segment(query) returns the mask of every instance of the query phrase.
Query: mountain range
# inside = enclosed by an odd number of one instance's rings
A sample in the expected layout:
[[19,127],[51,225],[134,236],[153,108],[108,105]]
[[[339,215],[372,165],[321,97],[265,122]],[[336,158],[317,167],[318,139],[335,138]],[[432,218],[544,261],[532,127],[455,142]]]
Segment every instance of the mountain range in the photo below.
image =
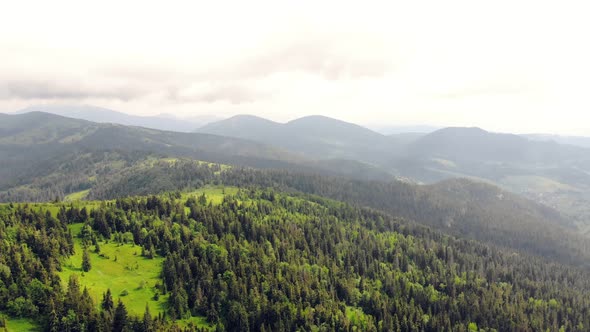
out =
[[491,183],[560,210],[574,220],[583,234],[590,231],[590,195],[590,150],[581,146],[557,143],[553,140],[543,140],[519,135],[488,132],[480,128],[451,127],[439,129],[429,133],[412,133],[385,135],[354,124],[319,116],[304,117],[284,124],[248,115],[241,115],[205,125],[198,132],[241,138],[273,145],[313,159],[335,158],[356,160],[370,164],[401,179],[422,183],[432,183],[447,179],[461,177]]
[[[251,167],[276,168],[325,173],[359,179],[389,181],[394,179],[427,184],[453,178],[467,178],[496,185],[556,209],[569,218],[582,233],[590,233],[590,175],[590,149],[548,141],[530,139],[519,135],[492,133],[479,128],[444,127],[431,133],[413,133],[384,135],[358,125],[322,116],[309,116],[284,123],[280,123],[250,115],[242,115],[210,123],[193,132],[185,133],[106,123],[99,123],[54,115],[42,112],[31,112],[15,115],[0,115],[0,150],[2,155],[0,175],[0,190],[11,190],[13,197],[24,197],[22,192],[30,193],[32,184],[23,179],[39,179],[51,175],[60,165],[53,156],[81,156],[80,150],[96,154],[100,151],[109,151],[109,158],[124,158],[132,151],[143,155],[134,162],[151,155],[197,159]],[[91,108],[99,117],[101,109]],[[68,108],[58,112],[73,113]],[[113,156],[112,151],[118,151],[121,155]],[[46,178],[45,187],[51,182]]]
[[342,121],[322,116],[310,116],[297,119],[284,124],[249,115],[239,115],[231,118],[208,124],[198,129],[198,132],[246,139],[274,145],[316,159],[349,159],[365,161],[372,163],[381,162],[385,160],[394,140],[391,138],[355,124]]
[[218,116],[197,116],[190,118],[185,118],[181,119],[169,114],[162,114],[154,116],[138,116],[112,110],[105,108],[87,105],[38,105],[25,108],[16,112],[16,114],[22,114],[32,112],[43,112],[79,119],[101,123],[109,123],[163,130],[182,132],[191,132],[207,123],[220,120]]

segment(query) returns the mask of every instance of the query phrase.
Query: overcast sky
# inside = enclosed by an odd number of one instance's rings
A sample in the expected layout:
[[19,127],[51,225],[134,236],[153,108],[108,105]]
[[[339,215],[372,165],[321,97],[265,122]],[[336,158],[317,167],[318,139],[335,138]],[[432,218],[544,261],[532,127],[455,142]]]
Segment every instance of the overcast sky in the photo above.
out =
[[0,112],[11,112],[32,105],[54,103],[89,104],[135,114],[150,115],[169,113],[180,116],[254,114],[282,122],[305,115],[320,114],[362,124],[397,125],[479,126],[489,130],[508,132],[542,132],[590,135],[590,8],[585,1],[447,1],[359,2],[353,6],[344,1],[292,1],[290,5],[279,1],[189,1],[18,1],[3,2],[0,12]]

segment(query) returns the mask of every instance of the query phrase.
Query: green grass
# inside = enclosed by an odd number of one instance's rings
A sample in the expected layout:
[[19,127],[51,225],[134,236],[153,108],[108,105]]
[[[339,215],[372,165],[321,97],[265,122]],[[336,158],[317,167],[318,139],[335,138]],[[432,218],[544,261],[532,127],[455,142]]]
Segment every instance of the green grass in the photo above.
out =
[[[100,256],[94,252],[94,246],[89,246],[88,250],[90,254],[92,269],[88,272],[83,272],[81,268],[83,248],[80,240],[77,236],[84,225],[80,223],[69,226],[75,238],[75,254],[65,261],[60,276],[65,288],[71,274],[77,274],[82,287],[87,287],[96,306],[99,307],[104,293],[109,288],[116,303],[120,297],[125,305],[130,315],[143,316],[147,302],[151,315],[155,316],[166,311],[168,295],[160,295],[157,301],[153,299],[155,292],[155,283],[162,283],[160,276],[164,258],[160,257],[149,259],[141,256],[141,247],[131,244],[118,244],[113,241],[105,242],[99,242],[101,252],[105,257]],[[186,327],[192,324],[201,328],[213,328],[204,317],[193,317],[176,322],[182,327]],[[125,290],[127,295],[121,296]]]
[[86,198],[90,190],[91,189],[87,189],[85,190],[84,190],[69,194],[70,195],[65,196],[64,201],[69,202],[82,200]]
[[206,186],[197,190],[182,194],[182,199],[184,200],[190,197],[200,197],[203,193],[206,195],[208,204],[210,202],[216,205],[221,204],[225,195],[236,195],[239,189],[236,187],[211,186],[210,186]]
[[[95,303],[98,307],[105,291],[109,288],[116,302],[119,297],[124,302],[130,314],[139,316],[143,315],[147,303],[153,315],[165,311],[167,296],[160,296],[158,301],[153,300],[155,292],[154,287],[156,283],[161,282],[160,276],[163,260],[160,256],[153,259],[141,257],[141,247],[130,244],[122,244],[99,242],[101,251],[106,257],[102,257],[93,252],[94,246],[89,247],[92,267],[89,272],[82,272],[81,267],[83,249],[79,238],[75,238],[75,254],[64,262],[63,271],[59,273],[65,287],[71,274],[77,274],[82,287],[87,287]],[[75,237],[84,224],[75,224],[70,226]],[[129,293],[125,296],[120,295],[125,291]]]
[[5,315],[7,318],[7,329],[0,328],[1,332],[7,331],[10,332],[33,331],[41,331],[41,329],[32,319],[28,318],[13,318],[7,315]]
[[192,317],[188,319],[177,321],[178,325],[182,328],[185,328],[191,325],[201,328],[213,329],[214,325],[213,327],[209,322],[208,323],[205,317],[202,317],[198,316],[196,317]]

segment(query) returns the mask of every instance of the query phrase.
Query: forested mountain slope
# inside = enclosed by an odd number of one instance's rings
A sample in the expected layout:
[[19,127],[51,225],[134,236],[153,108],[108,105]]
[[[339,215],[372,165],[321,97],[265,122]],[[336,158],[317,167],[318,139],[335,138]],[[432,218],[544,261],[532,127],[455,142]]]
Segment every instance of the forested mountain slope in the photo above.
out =
[[469,177],[496,184],[501,187],[557,209],[575,222],[579,231],[590,232],[590,211],[586,208],[590,203],[590,149],[569,145],[560,144],[550,141],[534,141],[517,135],[493,133],[476,128],[445,128],[422,137],[409,144],[404,154],[392,157],[391,165],[395,169],[394,173],[426,183],[432,183],[445,179],[463,177]]
[[186,157],[205,161],[263,168],[269,167],[301,170],[332,174],[343,174],[353,177],[373,179],[388,179],[391,175],[376,168],[356,161],[345,161],[334,168],[331,160],[312,161],[274,147],[250,141],[206,134],[169,132],[143,128],[108,124],[101,124],[38,112],[17,115],[0,115],[0,201],[41,201],[62,198],[68,194],[90,188],[96,184],[131,168],[140,168],[153,163],[153,159]]
[[[172,331],[188,320],[190,330],[214,328],[231,331],[307,330],[330,331],[435,331],[439,330],[530,331],[559,330],[584,331],[590,323],[590,288],[588,271],[525,255],[519,255],[473,241],[457,239],[376,211],[358,208],[317,197],[288,194],[269,189],[232,190],[221,188],[236,193],[217,197],[209,192],[126,198],[104,203],[37,205],[0,205],[0,244],[2,251],[10,254],[0,256],[0,310],[14,316],[31,317],[45,330],[95,330]],[[101,256],[100,247],[114,247],[137,247],[135,260],[161,262],[161,282],[140,286],[155,296],[150,301],[167,300],[162,312],[147,311],[141,318],[129,313],[126,308],[135,304],[123,295],[116,302],[109,291],[97,301],[92,299],[94,274],[110,272],[96,270],[107,261],[116,265],[117,257]],[[79,270],[68,280],[61,279],[62,262],[71,254],[86,256]],[[70,235],[68,229],[80,230]],[[79,247],[84,253],[72,251]]]
[[139,194],[155,193],[173,190],[187,190],[207,184],[223,184],[242,187],[270,187],[322,196],[347,202],[358,206],[369,207],[424,224],[447,233],[471,238],[520,251],[578,265],[589,265],[590,253],[587,239],[577,234],[573,224],[554,210],[487,184],[465,180],[451,180],[428,186],[419,186],[402,182],[385,182],[353,180],[345,178],[281,170],[262,170],[231,168],[218,172],[216,166],[198,165],[191,161],[179,160],[173,163],[155,163],[149,166],[130,170],[105,180],[93,187],[88,194],[92,199],[109,199]]
[[236,170],[222,173],[223,183],[231,185],[255,185],[264,187],[268,186],[318,195],[376,209],[428,225],[447,233],[476,239],[550,258],[579,265],[590,266],[590,249],[587,238],[576,233],[570,221],[564,218],[555,210],[486,184],[467,180],[451,180],[428,186],[418,186],[401,182],[388,182],[362,181],[301,174],[285,171],[252,171],[246,172]]
[[3,115],[0,129],[0,200],[30,200],[49,199],[92,187],[97,179],[97,169],[88,169],[71,175],[72,181],[61,175],[57,165],[70,165],[69,170],[90,167],[84,160],[94,160],[97,165],[101,163],[102,177],[108,178],[130,167],[141,167],[148,158],[170,158],[187,157],[205,161],[260,168],[276,168],[315,173],[337,175],[366,180],[390,180],[394,177],[425,183],[432,183],[451,178],[467,177],[492,183],[558,210],[576,223],[577,232],[590,233],[590,211],[587,207],[590,200],[590,150],[551,142],[534,142],[520,136],[487,132],[477,128],[445,128],[427,135],[390,138],[353,124],[323,117],[307,117],[283,124],[251,116],[239,116],[209,125],[204,129],[220,134],[242,137],[247,140],[209,135],[166,132],[135,127],[99,124],[39,113],[32,113],[16,116]]
[[20,115],[5,115],[0,128],[0,143],[5,150],[11,147],[15,149],[29,147],[33,145],[43,145],[44,149],[57,149],[66,147],[70,149],[78,148],[134,150],[147,150],[157,152],[170,152],[198,157],[198,153],[209,154],[244,156],[255,158],[286,160],[295,160],[297,157],[279,149],[257,143],[236,139],[204,134],[161,131],[151,129],[110,124],[103,124],[68,118],[41,112],[32,112]]

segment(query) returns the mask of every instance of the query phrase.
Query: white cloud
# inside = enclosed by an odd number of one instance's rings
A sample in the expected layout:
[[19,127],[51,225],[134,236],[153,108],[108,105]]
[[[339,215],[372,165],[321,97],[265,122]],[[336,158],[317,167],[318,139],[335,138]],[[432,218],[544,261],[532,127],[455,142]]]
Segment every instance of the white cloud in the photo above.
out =
[[539,131],[590,135],[590,130],[579,124],[590,123],[590,102],[586,96],[590,88],[590,46],[586,41],[586,32],[590,30],[587,3],[568,1],[555,3],[532,1],[467,1],[365,2],[352,5],[336,1],[318,2],[305,1],[289,3],[273,1],[222,2],[70,1],[16,1],[4,5],[0,17],[0,111],[12,111],[31,104],[53,102],[81,102],[139,114],[173,113],[182,116],[213,113],[227,116],[240,113],[254,113],[281,121],[309,114],[322,114],[362,123],[474,125],[493,130],[522,132]]

